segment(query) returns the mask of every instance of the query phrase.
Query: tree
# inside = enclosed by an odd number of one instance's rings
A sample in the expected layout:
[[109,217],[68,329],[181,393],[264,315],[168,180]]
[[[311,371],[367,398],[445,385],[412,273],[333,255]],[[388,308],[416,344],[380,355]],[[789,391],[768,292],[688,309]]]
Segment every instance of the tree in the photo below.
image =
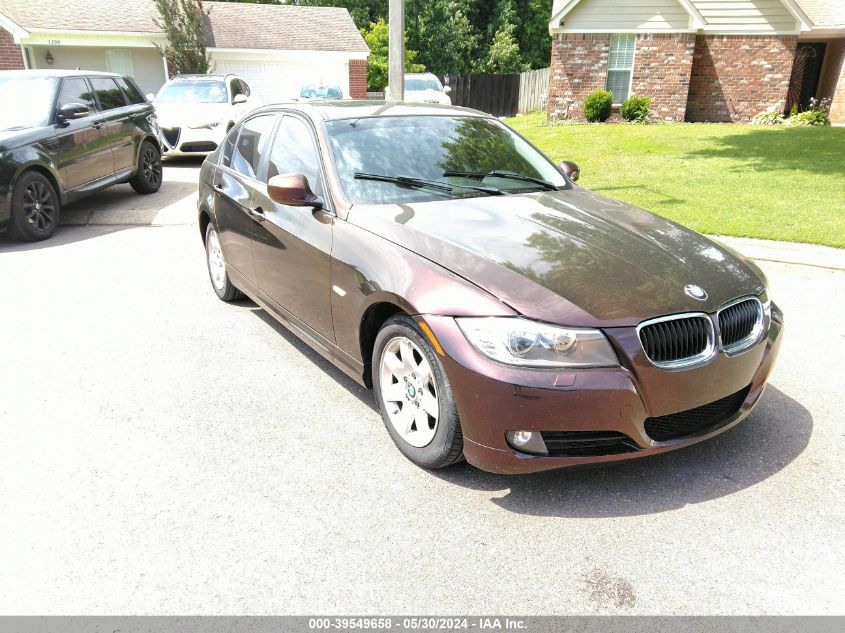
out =
[[170,71],[176,74],[205,74],[213,70],[213,65],[206,52],[207,34],[206,21],[209,11],[204,9],[201,4],[195,0],[154,0],[159,16],[153,21],[165,34],[167,41],[163,46],[155,45],[159,52],[166,60]]
[[471,0],[428,0],[419,7],[419,19],[420,61],[426,65],[430,71],[440,75],[468,73],[472,71],[479,42],[479,35],[469,19],[468,12],[471,8]]
[[517,12],[523,18],[517,28],[517,40],[519,44],[523,61],[532,69],[546,68],[550,65],[552,40],[548,30],[548,26],[551,15],[553,0],[516,0]]
[[[388,82],[389,67],[388,63],[389,51],[389,25],[382,17],[375,22],[370,23],[368,28],[362,28],[361,32],[370,50],[367,75],[368,85],[368,91],[380,91],[384,89]],[[406,47],[405,56],[405,72],[425,72],[426,66],[415,62],[418,53]]]
[[516,39],[517,22],[512,0],[499,0],[495,6],[494,18],[490,25],[489,30],[493,35],[489,45],[487,58],[482,70],[492,73],[518,73],[528,69],[527,65],[523,63],[519,45]]

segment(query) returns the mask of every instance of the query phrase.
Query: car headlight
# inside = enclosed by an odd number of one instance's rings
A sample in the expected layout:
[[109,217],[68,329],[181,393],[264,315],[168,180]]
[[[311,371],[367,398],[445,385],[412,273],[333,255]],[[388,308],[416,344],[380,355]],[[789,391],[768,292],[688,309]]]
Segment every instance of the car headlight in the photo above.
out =
[[567,328],[550,325],[522,318],[504,317],[456,318],[464,335],[477,350],[492,360],[511,365],[531,367],[611,367],[619,364],[615,353],[603,333],[596,329]]

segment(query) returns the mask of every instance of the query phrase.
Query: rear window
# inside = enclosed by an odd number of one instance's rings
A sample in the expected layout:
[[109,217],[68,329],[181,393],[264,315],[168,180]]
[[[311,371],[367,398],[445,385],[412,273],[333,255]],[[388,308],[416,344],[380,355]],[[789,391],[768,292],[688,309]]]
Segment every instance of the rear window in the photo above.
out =
[[142,104],[147,102],[145,98],[132,80],[127,78],[122,77],[117,79],[118,83],[123,90],[130,104]]

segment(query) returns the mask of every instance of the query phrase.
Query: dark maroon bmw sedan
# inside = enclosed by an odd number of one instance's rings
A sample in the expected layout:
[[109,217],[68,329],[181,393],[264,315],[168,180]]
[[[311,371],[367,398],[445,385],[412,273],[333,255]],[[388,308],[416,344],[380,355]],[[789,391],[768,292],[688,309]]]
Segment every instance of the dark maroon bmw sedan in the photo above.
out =
[[388,432],[405,456],[424,467],[441,468],[465,459],[479,468],[500,473],[520,473],[651,455],[703,441],[740,423],[759,400],[780,346],[783,316],[767,295],[765,276],[754,264],[722,245],[674,223],[578,186],[574,164],[556,165],[497,119],[462,108],[396,103],[328,102],[262,108],[243,120],[202,166],[198,216],[213,289],[224,302],[247,295],[359,383],[372,387]]

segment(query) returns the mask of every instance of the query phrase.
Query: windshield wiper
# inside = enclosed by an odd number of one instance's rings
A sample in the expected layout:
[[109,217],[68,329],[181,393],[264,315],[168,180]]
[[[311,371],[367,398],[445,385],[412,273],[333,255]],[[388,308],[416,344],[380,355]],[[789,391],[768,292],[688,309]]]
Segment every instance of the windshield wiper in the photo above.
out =
[[486,193],[490,195],[503,195],[506,193],[499,188],[484,186],[460,185],[461,184],[452,185],[433,180],[403,176],[391,176],[359,172],[354,173],[354,179],[369,180],[392,183],[402,186],[414,188],[428,188],[453,194],[455,187]]
[[553,191],[557,191],[558,187],[551,182],[538,178],[502,171],[478,172],[452,171],[445,171],[443,174],[444,177],[456,177],[477,178],[482,179],[488,177],[496,177],[506,179],[510,179],[533,183],[547,190]]

